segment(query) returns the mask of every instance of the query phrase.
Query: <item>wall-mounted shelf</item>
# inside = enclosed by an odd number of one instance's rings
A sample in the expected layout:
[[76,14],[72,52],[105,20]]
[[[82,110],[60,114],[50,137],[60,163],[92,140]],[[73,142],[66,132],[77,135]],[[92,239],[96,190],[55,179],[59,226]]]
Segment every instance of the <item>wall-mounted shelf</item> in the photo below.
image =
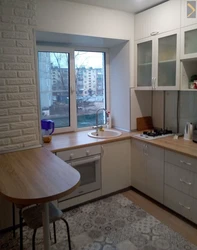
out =
[[189,88],[189,84],[191,76],[193,75],[197,75],[197,60],[191,59],[193,60],[182,60],[181,63],[181,86],[180,90],[185,91],[197,91],[197,89],[195,89]]
[[138,64],[138,66],[146,66],[150,65],[151,67],[152,63],[153,62],[148,62],[150,63],[144,63],[140,64],[142,63]]
[[159,61],[159,64],[168,63],[176,63],[176,60],[167,60],[163,61]]

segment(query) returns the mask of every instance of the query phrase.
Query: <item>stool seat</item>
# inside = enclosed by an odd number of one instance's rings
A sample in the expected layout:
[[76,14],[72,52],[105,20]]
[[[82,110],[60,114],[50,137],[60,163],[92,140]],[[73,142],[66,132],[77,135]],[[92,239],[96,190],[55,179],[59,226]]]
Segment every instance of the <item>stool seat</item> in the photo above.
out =
[[[23,217],[28,227],[32,229],[37,229],[43,226],[42,217],[42,212],[43,210],[42,205],[36,205],[38,206],[31,207],[24,210],[23,211]],[[54,207],[53,203],[49,203],[49,222],[52,223],[56,221],[61,219],[63,214],[62,211],[55,206]]]

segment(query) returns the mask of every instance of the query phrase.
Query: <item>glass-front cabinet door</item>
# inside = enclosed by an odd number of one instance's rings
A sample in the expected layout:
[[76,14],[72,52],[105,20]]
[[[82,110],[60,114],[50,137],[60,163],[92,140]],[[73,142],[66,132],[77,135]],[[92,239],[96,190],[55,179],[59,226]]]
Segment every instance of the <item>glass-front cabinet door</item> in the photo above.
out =
[[197,58],[197,25],[194,25],[184,28],[181,29],[181,59],[186,59]]
[[155,50],[156,61],[155,76],[154,89],[163,90],[171,90],[178,89],[179,87],[179,45],[180,41],[179,36],[179,32],[178,30],[176,34],[175,32],[170,32],[157,36],[156,45],[156,52]]
[[153,61],[153,40],[150,40],[150,37],[149,39],[144,39],[139,41],[141,42],[136,42],[135,51],[136,53],[135,58],[136,56],[135,65],[136,69],[135,70],[135,79],[136,89],[140,89],[143,90],[148,89],[152,89],[152,81]]

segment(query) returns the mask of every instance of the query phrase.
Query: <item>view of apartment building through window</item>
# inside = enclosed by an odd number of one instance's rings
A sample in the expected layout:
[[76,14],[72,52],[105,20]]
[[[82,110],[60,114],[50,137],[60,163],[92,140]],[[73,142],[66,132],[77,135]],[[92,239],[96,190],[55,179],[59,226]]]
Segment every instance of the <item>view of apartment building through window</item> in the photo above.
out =
[[[41,119],[50,119],[54,121],[56,129],[57,128],[78,128],[94,126],[96,121],[96,111],[100,108],[106,108],[106,100],[105,53],[101,52],[76,51],[68,52],[44,51],[38,50],[38,63],[39,73],[40,91],[41,113]],[[104,112],[99,112],[99,124],[104,124],[106,118]],[[74,78],[70,77],[74,71]],[[77,124],[71,124],[73,120]],[[73,58],[74,63],[72,64],[71,58]]]

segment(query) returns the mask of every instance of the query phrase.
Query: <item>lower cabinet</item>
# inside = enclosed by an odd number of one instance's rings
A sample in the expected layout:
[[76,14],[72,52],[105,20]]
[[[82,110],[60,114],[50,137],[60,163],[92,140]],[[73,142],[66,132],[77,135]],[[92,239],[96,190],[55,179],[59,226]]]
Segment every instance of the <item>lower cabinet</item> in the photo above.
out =
[[148,144],[138,140],[133,139],[131,145],[131,185],[142,192],[163,204],[163,199],[164,169],[164,149],[159,147]]
[[104,144],[102,146],[102,158],[101,162],[102,176],[102,195],[105,195],[125,188],[130,187],[131,183],[130,176],[130,157],[131,143],[130,138],[129,140],[125,140]]
[[164,204],[171,209],[188,219],[194,222],[195,223],[197,223],[197,217],[196,213],[197,205],[197,200],[167,185],[165,185],[164,192]]
[[197,212],[196,214],[197,206],[197,167],[196,169],[197,162],[196,158],[193,158],[182,154],[167,150],[165,150],[165,176],[164,180],[165,184],[164,189],[164,204],[176,212],[195,223],[197,223]]

